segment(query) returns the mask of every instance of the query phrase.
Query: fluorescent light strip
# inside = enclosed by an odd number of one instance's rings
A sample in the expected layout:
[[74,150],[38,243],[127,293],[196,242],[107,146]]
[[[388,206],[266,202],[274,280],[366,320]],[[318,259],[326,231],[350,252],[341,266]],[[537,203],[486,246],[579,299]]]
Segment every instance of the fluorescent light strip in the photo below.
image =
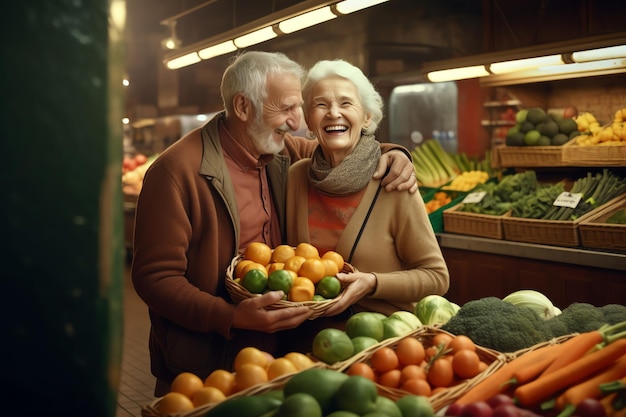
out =
[[540,73],[548,75],[557,74],[569,74],[598,71],[618,69],[622,68],[626,70],[626,58],[619,59],[611,59],[563,65],[541,67],[536,70]]
[[336,10],[343,15],[349,14],[362,9],[367,8],[390,0],[345,0],[336,4]]
[[271,25],[266,27],[262,28],[234,39],[234,43],[237,48],[243,48],[263,42],[276,37],[277,33],[273,29]]
[[237,50],[236,44],[231,40],[225,42],[202,49],[198,51],[198,54],[201,59],[208,59],[217,56],[225,54]]
[[283,21],[278,24],[278,27],[280,31],[286,34],[290,33],[327,21],[337,17],[331,10],[329,6],[326,6],[294,17]]
[[166,65],[170,69],[176,69],[180,68],[200,62],[201,60],[196,51],[168,61]]
[[549,55],[551,56],[546,56],[523,59],[499,62],[490,64],[489,67],[490,72],[494,74],[501,74],[514,71],[526,70],[549,65],[559,65],[564,63],[561,55]]
[[610,47],[581,51],[572,53],[572,60],[578,63],[593,61],[626,57],[626,45],[619,45]]
[[438,82],[449,81],[472,78],[488,76],[490,74],[483,65],[465,67],[443,70],[429,72],[427,75],[428,79],[432,82]]

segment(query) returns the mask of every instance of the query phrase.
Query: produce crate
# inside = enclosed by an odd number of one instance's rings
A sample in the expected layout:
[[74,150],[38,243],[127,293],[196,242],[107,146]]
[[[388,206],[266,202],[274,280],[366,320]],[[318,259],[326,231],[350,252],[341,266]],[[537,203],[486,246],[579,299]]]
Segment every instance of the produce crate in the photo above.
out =
[[626,251],[626,224],[610,224],[605,222],[611,215],[621,209],[626,208],[626,196],[625,194],[611,204],[607,203],[604,207],[599,209],[594,213],[580,223],[579,228],[580,237],[582,246],[587,248]]
[[[462,381],[458,384],[442,390],[429,397],[430,402],[436,412],[451,404],[468,390],[490,375],[506,363],[506,357],[503,353],[490,349],[479,346],[476,346],[476,351],[482,361],[488,364],[488,368],[473,378]],[[343,364],[338,371],[345,372],[353,363],[360,362],[368,362],[374,351],[383,346],[394,347],[405,337],[414,337],[421,341],[424,347],[427,348],[433,345],[432,341],[435,336],[440,333],[448,334],[454,337],[452,334],[433,326],[424,326],[424,327],[406,335],[388,339],[361,352]],[[395,401],[409,393],[400,389],[387,387],[377,384],[379,394]]]
[[459,204],[468,193],[463,191],[443,190],[439,189],[432,193],[429,199],[423,201],[426,203],[434,198],[435,192],[443,192],[447,194],[451,197],[451,201],[438,209],[428,214],[429,219],[435,233],[440,233],[444,231],[443,214],[444,210]]
[[590,146],[579,146],[574,139],[563,146],[563,162],[568,165],[581,166],[626,166],[626,144],[619,146],[602,146],[598,145]]
[[453,233],[497,239],[503,239],[503,232],[502,223],[503,219],[510,216],[510,211],[500,216],[473,213],[457,211],[464,203],[460,203],[452,207],[448,208],[443,211],[444,229],[445,233]]
[[498,155],[498,160],[501,167],[537,167],[560,166],[568,165],[563,160],[563,152],[565,145],[559,146],[505,146],[495,148]]
[[530,219],[510,217],[503,219],[504,237],[505,240],[529,243],[533,243],[556,246],[575,247],[581,245],[579,229],[581,223],[588,219],[599,211],[624,197],[620,196],[589,212],[577,219],[572,221]]

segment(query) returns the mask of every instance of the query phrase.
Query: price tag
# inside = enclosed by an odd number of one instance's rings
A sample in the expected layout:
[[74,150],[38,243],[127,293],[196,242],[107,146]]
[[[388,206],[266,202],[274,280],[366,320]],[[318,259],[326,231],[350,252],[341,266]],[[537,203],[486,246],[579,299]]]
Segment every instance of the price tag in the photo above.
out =
[[467,194],[465,197],[462,201],[462,203],[477,203],[481,201],[487,193],[484,191],[480,191],[482,192],[475,192]]
[[576,208],[578,204],[582,197],[582,193],[577,193],[563,192],[557,197],[553,203],[554,206]]

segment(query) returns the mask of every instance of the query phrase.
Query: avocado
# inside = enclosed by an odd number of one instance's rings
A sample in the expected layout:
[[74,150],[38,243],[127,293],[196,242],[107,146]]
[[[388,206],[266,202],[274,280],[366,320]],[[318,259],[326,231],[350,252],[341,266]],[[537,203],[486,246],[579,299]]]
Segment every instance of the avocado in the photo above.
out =
[[528,110],[527,118],[527,122],[528,121],[536,125],[547,120],[547,113],[542,108],[538,107],[534,107]]
[[558,122],[559,130],[560,132],[565,134],[568,135],[572,132],[576,132],[578,131],[578,127],[576,121],[571,118],[566,118],[564,119],[563,119]]
[[567,135],[562,133],[558,133],[553,138],[552,137],[551,144],[555,146],[559,146],[563,145],[569,141],[570,139]]
[[520,124],[520,126],[519,131],[523,133],[527,133],[527,132],[535,129],[535,125],[529,121],[525,121]]
[[524,133],[520,132],[515,132],[515,133],[507,135],[506,139],[505,140],[505,144],[508,146],[524,146],[524,137],[525,137]]
[[549,120],[551,121],[542,122],[537,125],[537,129],[541,134],[550,138],[554,137],[559,131],[559,126],[555,121]]
[[335,370],[320,368],[309,368],[294,375],[287,381],[283,389],[285,399],[296,393],[306,393],[312,396],[317,400],[321,407],[324,415],[328,414],[337,409],[335,394],[337,393],[340,387],[350,376],[346,374]]

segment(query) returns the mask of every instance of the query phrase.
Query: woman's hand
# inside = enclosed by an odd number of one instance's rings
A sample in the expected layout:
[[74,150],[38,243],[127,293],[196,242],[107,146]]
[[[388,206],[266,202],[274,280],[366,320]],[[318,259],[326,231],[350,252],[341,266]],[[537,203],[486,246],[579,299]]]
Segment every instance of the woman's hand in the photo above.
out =
[[391,150],[382,154],[380,158],[375,172],[372,178],[377,179],[381,179],[389,168],[388,174],[382,179],[382,183],[386,191],[403,191],[408,190],[411,194],[415,193],[418,189],[417,181],[415,175],[414,167],[412,162],[405,153],[399,150]]
[[292,307],[286,308],[269,310],[266,307],[283,298],[284,293],[281,291],[269,291],[261,296],[246,299],[237,304],[234,311],[233,326],[235,328],[254,330],[269,333],[273,333],[278,331],[296,328],[305,321],[313,314],[313,310],[305,306]]
[[352,273],[338,273],[337,277],[342,284],[343,292],[342,298],[335,304],[328,309],[325,315],[328,316],[333,316],[339,314],[375,290],[377,284],[377,280],[375,275],[371,273],[357,272]]

